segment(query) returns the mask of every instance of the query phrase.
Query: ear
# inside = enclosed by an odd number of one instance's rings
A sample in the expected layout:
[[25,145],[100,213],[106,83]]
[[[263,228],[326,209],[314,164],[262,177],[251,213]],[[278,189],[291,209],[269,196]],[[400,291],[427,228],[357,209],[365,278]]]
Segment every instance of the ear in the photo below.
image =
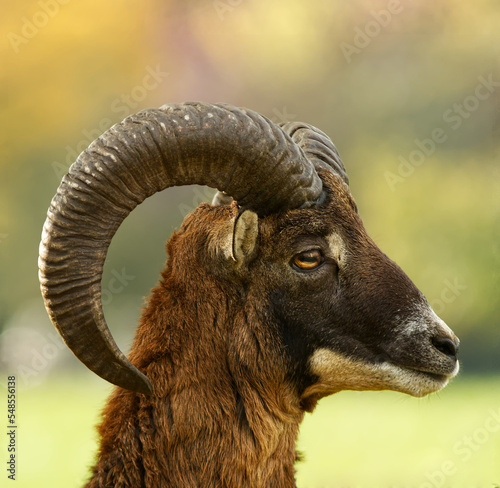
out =
[[255,212],[248,210],[244,210],[236,216],[233,232],[232,247],[232,251],[233,259],[240,265],[248,261],[256,249],[258,234],[258,217]]

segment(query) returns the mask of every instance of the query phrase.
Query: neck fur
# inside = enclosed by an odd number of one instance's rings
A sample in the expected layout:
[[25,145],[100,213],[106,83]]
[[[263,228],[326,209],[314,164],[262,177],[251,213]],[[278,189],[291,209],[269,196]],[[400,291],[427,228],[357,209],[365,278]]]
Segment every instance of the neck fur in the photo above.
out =
[[97,462],[87,488],[110,486],[161,488],[168,487],[262,487],[285,488],[294,487],[295,442],[303,415],[298,396],[286,382],[284,369],[276,357],[265,357],[273,354],[265,344],[267,334],[260,330],[252,310],[244,310],[232,317],[228,316],[228,302],[235,298],[216,290],[206,290],[216,301],[209,303],[192,301],[175,287],[175,293],[165,280],[155,290],[141,321],[130,357],[132,362],[149,377],[155,388],[154,396],[148,397],[116,388],[103,413],[103,421],[99,428],[101,443]]

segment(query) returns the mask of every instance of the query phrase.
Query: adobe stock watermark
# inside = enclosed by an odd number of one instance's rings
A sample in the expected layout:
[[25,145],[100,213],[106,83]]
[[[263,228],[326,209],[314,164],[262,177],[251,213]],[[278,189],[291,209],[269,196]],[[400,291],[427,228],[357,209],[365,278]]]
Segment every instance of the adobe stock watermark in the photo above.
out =
[[448,109],[443,114],[442,118],[447,124],[446,128],[437,127],[432,130],[428,138],[421,139],[417,138],[413,141],[416,148],[406,156],[398,155],[399,162],[396,173],[389,171],[384,172],[384,176],[391,191],[395,191],[397,185],[403,182],[414,173],[417,167],[422,165],[427,159],[434,154],[438,146],[448,140],[449,136],[449,131],[457,131],[472,114],[478,110],[482,102],[488,100],[500,85],[500,81],[494,79],[492,73],[487,76],[480,76],[472,94],[468,95],[459,103],[455,103]]
[[68,4],[70,0],[39,0],[37,4],[39,8],[30,18],[24,16],[20,19],[22,24],[18,32],[9,32],[7,36],[12,48],[17,55],[20,51],[21,47],[24,46],[39,33],[39,31],[47,26],[51,19],[55,17],[59,12],[62,5]]
[[115,268],[111,272],[112,277],[108,279],[106,285],[102,287],[101,292],[101,300],[103,305],[109,305],[112,301],[115,296],[123,292],[130,282],[134,280],[137,277],[130,275],[128,275],[125,268],[122,268],[121,272],[118,272]]
[[245,0],[214,0],[213,5],[219,19],[224,22],[226,13],[229,13],[234,11],[236,7],[238,7]]
[[[478,427],[472,432],[464,436],[453,444],[452,451],[456,459],[448,459],[442,462],[439,468],[425,472],[426,481],[420,484],[418,488],[440,488],[446,486],[450,486],[448,482],[448,478],[455,475],[459,472],[462,465],[472,459],[479,450],[493,438],[498,436],[500,431],[500,408],[488,410],[487,415],[482,425]],[[498,484],[492,483],[490,486],[499,488]],[[491,480],[492,482],[499,480]]]
[[460,283],[458,278],[454,278],[453,282],[447,279],[443,281],[444,286],[441,292],[439,298],[431,299],[429,303],[434,311],[439,315],[445,310],[447,306],[453,303],[463,292],[467,290],[467,286]]
[[179,212],[182,218],[183,219],[197,207],[204,202],[212,202],[214,196],[217,190],[207,186],[194,186],[192,190],[193,192],[192,200],[190,205],[186,203],[180,203],[178,207]]
[[[122,119],[132,114],[142,101],[147,97],[148,93],[157,89],[162,82],[170,75],[162,70],[158,63],[155,67],[147,66],[141,83],[135,86],[127,93],[123,94],[112,101],[110,105],[111,112],[117,114]],[[98,138],[101,134],[110,128],[115,123],[109,118],[103,118],[98,124],[96,128],[90,130],[84,129],[82,133],[84,137],[73,147],[69,145],[66,146],[66,157],[64,162],[54,161],[52,167],[56,176],[59,181],[67,172],[72,163],[76,160],[79,154],[89,146],[91,142]]]
[[353,56],[361,53],[363,49],[367,48],[375,38],[379,36],[383,29],[389,25],[393,19],[393,16],[400,14],[403,10],[403,6],[399,0],[389,0],[386,9],[370,12],[372,19],[365,23],[362,27],[356,26],[354,29],[354,35],[352,43],[342,42],[340,48],[348,64],[350,64]]
[[270,118],[270,120],[276,124],[282,124],[295,121],[297,120],[297,115],[288,113],[288,111],[287,106],[283,106],[281,110],[277,108],[273,108],[272,112],[273,114]]
[[54,331],[43,334],[37,330],[21,327],[7,328],[0,337],[1,362],[4,369],[10,372],[14,372],[20,382],[20,386],[24,389],[28,389],[38,385],[42,382],[50,369],[56,361],[61,351],[67,349],[60,336]]

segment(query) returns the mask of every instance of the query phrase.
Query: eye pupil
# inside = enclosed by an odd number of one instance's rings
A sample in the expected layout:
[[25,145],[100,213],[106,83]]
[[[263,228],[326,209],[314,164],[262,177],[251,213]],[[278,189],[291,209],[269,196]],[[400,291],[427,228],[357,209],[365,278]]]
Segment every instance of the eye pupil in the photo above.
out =
[[320,250],[310,250],[297,254],[294,258],[293,262],[295,266],[301,269],[308,270],[313,269],[319,266],[323,261],[323,256]]
[[303,262],[308,263],[313,263],[317,262],[317,256],[310,253],[302,255],[299,259]]

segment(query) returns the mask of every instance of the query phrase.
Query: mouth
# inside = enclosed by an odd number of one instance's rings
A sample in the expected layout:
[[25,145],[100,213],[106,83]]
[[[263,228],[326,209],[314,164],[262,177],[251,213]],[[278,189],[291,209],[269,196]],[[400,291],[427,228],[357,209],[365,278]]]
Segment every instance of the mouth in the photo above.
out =
[[395,362],[388,359],[375,363],[367,363],[363,361],[354,359],[328,349],[318,349],[310,359],[310,370],[318,378],[317,382],[307,388],[303,393],[303,398],[312,397],[318,398],[344,390],[391,390],[408,394],[415,397],[422,397],[442,389],[459,371],[459,362],[435,363],[432,367],[408,366],[399,365]]
[[396,373],[393,377],[395,383],[393,386],[395,390],[417,397],[422,397],[440,390],[444,388],[452,378],[456,376],[459,370],[459,363],[457,360],[453,368],[450,372],[440,372],[412,368],[408,368],[395,365],[388,366]]
[[435,368],[431,368],[427,367],[425,368],[407,367],[407,369],[420,373],[438,381],[448,380],[454,377],[458,374],[460,367],[459,361],[456,360],[446,365],[441,365]]
[[443,382],[449,380],[449,376],[443,374],[428,372],[427,371],[413,370],[414,371],[428,377],[432,380],[436,381],[437,382]]

